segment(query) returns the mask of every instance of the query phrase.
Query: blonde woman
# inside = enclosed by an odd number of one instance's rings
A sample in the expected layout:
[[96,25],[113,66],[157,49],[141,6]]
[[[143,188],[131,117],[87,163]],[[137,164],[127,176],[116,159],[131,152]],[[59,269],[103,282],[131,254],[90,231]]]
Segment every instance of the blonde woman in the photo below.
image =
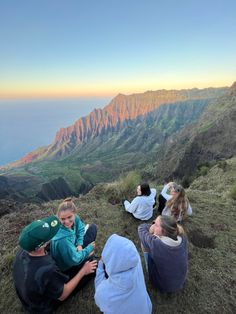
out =
[[[172,182],[171,182],[165,186],[164,187],[161,193],[161,194],[167,201],[163,210],[161,214],[163,216],[173,216],[176,220],[177,222],[181,222],[186,215],[192,215],[192,209],[183,187]],[[165,190],[170,189],[170,194],[167,194]]]
[[84,222],[82,221],[77,213],[77,209],[74,203],[71,198],[67,198],[60,204],[58,210],[57,215],[61,222],[61,226],[56,236],[52,239],[51,248],[51,253],[61,271],[72,277],[94,253],[95,245],[95,241],[97,232],[97,228],[95,224],[85,226]]

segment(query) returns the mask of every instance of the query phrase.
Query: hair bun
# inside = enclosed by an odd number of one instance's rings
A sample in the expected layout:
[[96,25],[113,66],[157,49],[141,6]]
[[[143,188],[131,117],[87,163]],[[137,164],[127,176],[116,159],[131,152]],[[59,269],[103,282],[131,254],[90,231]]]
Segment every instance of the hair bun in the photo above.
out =
[[72,200],[72,197],[67,197],[69,198],[66,198],[63,202],[59,204],[59,208],[58,209],[57,214],[61,212],[61,211],[70,210],[74,212],[76,212],[77,209],[76,206]]
[[62,202],[71,202],[72,201],[72,197],[69,197],[63,200],[65,201]]

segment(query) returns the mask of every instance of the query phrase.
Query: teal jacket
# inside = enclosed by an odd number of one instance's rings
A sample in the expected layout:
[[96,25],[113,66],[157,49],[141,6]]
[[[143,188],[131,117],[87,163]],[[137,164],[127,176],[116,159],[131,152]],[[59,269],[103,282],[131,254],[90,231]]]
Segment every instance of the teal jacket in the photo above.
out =
[[54,237],[51,242],[51,254],[61,271],[65,271],[72,267],[80,264],[87,259],[89,255],[93,250],[93,246],[90,244],[80,251],[76,250],[78,245],[83,245],[84,231],[85,226],[81,219],[76,214],[74,225],[72,229],[70,229],[62,225],[57,233]]

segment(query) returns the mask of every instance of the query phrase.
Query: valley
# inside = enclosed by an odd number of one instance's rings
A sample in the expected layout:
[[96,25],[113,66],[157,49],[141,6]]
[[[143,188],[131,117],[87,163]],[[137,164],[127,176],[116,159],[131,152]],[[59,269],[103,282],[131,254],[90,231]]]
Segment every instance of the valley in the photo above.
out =
[[[147,92],[143,94],[134,94],[129,96],[119,95],[110,102],[104,109],[96,110],[86,117],[80,119],[73,125],[58,132],[53,143],[47,147],[42,148],[30,153],[20,160],[5,167],[0,168],[1,179],[0,192],[1,197],[21,201],[33,201],[38,202],[58,198],[58,192],[49,193],[53,190],[53,180],[64,180],[63,184],[69,195],[77,195],[88,192],[92,187],[101,182],[110,182],[117,178],[120,174],[135,169],[145,170],[145,166],[155,164],[159,159],[158,152],[162,152],[168,142],[175,138],[177,133],[193,122],[198,120],[211,102],[214,106],[215,99],[226,92],[227,88],[209,89],[200,90],[196,89],[176,91],[165,91]],[[152,177],[159,176],[161,183],[164,176],[160,176],[158,171],[154,170]],[[15,184],[18,180],[22,180],[22,184]]]
[[[189,269],[187,282],[183,290],[173,294],[161,294],[151,286],[146,275],[147,288],[153,304],[153,313],[169,314],[174,313],[217,313],[234,313],[235,305],[235,282],[236,230],[235,226],[236,176],[235,128],[236,124],[236,90],[235,84],[219,98],[182,101],[170,104],[163,104],[156,109],[134,119],[126,120],[115,129],[109,129],[76,144],[64,157],[53,154],[48,159],[41,150],[37,151],[38,157],[30,162],[1,169],[0,184],[0,222],[2,226],[0,233],[0,240],[3,244],[0,250],[1,261],[0,312],[23,313],[23,309],[15,293],[11,277],[12,265],[18,247],[17,242],[21,229],[33,220],[56,213],[59,202],[68,195],[74,195],[79,214],[85,222],[97,224],[98,228],[96,255],[99,255],[107,239],[113,232],[133,240],[141,256],[141,249],[137,234],[137,228],[140,223],[124,210],[120,203],[123,198],[133,198],[140,179],[148,181],[160,193],[164,179],[172,179],[189,187],[186,191],[193,209],[193,215],[183,223],[189,242]],[[100,313],[93,301],[94,287],[92,283],[77,295],[71,298],[59,309],[58,313],[72,312],[79,308],[82,313]],[[155,209],[153,219],[158,214]]]

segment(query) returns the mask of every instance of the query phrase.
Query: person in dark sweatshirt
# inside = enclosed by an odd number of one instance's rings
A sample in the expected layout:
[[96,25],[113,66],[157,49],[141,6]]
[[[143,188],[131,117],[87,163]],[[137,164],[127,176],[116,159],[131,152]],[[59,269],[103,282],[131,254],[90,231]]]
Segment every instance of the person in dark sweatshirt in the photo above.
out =
[[97,265],[96,261],[87,262],[83,266],[75,275],[71,280],[64,274],[60,271],[52,257],[46,250],[48,243],[58,231],[60,227],[60,222],[56,216],[51,216],[40,220],[34,221],[23,229],[19,238],[19,242],[20,248],[16,255],[13,267],[13,278],[16,292],[22,304],[27,312],[34,314],[38,313],[47,314],[54,313],[58,306],[74,292],[75,290],[83,287],[85,283],[82,281],[90,274],[94,274],[96,270]]
[[148,271],[149,278],[154,287],[159,289],[160,292],[165,292],[169,293],[174,292],[182,288],[186,280],[188,265],[188,245],[186,236],[184,235],[184,231],[182,227],[178,225],[174,217],[168,216],[158,216],[152,225],[148,224],[139,225],[138,232],[144,254],[146,267]]

